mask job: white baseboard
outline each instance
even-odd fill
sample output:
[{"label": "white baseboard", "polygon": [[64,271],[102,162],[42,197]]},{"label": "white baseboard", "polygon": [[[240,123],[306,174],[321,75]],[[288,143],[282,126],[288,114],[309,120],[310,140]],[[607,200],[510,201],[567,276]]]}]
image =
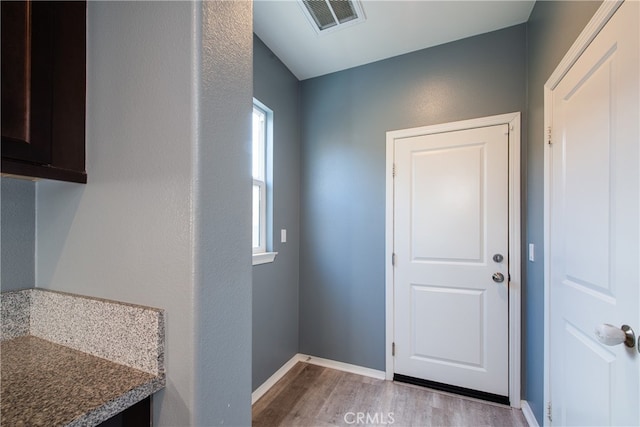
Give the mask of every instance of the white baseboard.
[{"label": "white baseboard", "polygon": [[386,372],[350,364],[317,357],[308,355],[298,354],[304,362],[320,366],[369,377],[384,380],[386,377]]},{"label": "white baseboard", "polygon": [[272,387],[294,367],[296,363],[303,360],[300,354],[296,354],[279,369],[260,386],[253,392],[251,396],[252,400],[252,405],[258,400]]},{"label": "white baseboard", "polygon": [[258,400],[283,377],[300,361],[320,366],[374,378],[384,380],[385,378],[385,372],[350,364],[298,353],[295,355],[254,391],[251,396],[252,400],[252,405]]},{"label": "white baseboard", "polygon": [[522,399],[521,404],[521,409],[525,418],[527,422],[530,427],[539,427],[539,425],[527,401]]}]

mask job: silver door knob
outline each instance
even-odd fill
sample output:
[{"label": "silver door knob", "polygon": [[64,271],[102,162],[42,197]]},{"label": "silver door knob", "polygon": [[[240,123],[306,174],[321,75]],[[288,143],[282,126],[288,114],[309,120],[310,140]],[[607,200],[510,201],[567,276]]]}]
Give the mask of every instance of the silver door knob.
[{"label": "silver door knob", "polygon": [[497,283],[502,283],[504,280],[504,276],[502,273],[496,272],[498,273],[494,273],[492,276],[493,281]]},{"label": "silver door knob", "polygon": [[609,324],[601,324],[596,328],[595,333],[597,339],[602,343],[609,346],[612,346],[624,343],[628,347],[632,348],[635,347],[635,334],[632,328],[626,324],[619,328]]}]

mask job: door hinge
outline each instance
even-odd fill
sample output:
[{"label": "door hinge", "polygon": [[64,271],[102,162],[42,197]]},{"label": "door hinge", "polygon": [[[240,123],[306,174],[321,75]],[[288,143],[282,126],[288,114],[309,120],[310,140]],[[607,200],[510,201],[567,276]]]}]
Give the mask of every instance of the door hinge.
[{"label": "door hinge", "polygon": [[396,177],[396,165],[395,162],[392,166],[392,177]]},{"label": "door hinge", "polygon": [[549,421],[552,421],[552,406],[551,402],[548,402],[547,405],[547,417]]},{"label": "door hinge", "polygon": [[394,253],[392,253],[391,262],[392,262],[392,266],[395,266],[396,262],[396,254]]},{"label": "door hinge", "polygon": [[395,356],[395,342],[393,342],[392,345],[392,356]]},{"label": "door hinge", "polygon": [[552,145],[552,129],[550,125],[546,130],[546,137],[548,145]]}]

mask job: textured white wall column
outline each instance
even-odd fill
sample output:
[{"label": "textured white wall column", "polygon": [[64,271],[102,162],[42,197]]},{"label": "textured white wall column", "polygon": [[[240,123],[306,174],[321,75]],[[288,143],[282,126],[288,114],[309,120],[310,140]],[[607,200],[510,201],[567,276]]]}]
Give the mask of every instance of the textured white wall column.
[{"label": "textured white wall column", "polygon": [[250,154],[252,95],[252,3],[248,1],[214,1],[201,3],[201,35],[198,143],[195,197],[196,204],[195,229],[196,248],[195,259],[196,270],[195,291],[196,330],[195,425],[223,425],[246,426],[251,425],[251,294],[252,272],[251,247],[251,189]]}]

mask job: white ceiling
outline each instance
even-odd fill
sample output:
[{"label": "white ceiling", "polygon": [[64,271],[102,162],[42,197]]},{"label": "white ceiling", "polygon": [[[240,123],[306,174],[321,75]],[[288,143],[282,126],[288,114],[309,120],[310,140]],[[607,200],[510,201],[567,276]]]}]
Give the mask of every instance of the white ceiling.
[{"label": "white ceiling", "polygon": [[340,30],[320,35],[316,33],[303,13],[301,5],[295,0],[254,0],[254,33],[279,57],[298,79],[303,80],[460,39],[526,22],[534,5],[534,0],[469,1],[393,0],[362,0],[366,21]]}]

